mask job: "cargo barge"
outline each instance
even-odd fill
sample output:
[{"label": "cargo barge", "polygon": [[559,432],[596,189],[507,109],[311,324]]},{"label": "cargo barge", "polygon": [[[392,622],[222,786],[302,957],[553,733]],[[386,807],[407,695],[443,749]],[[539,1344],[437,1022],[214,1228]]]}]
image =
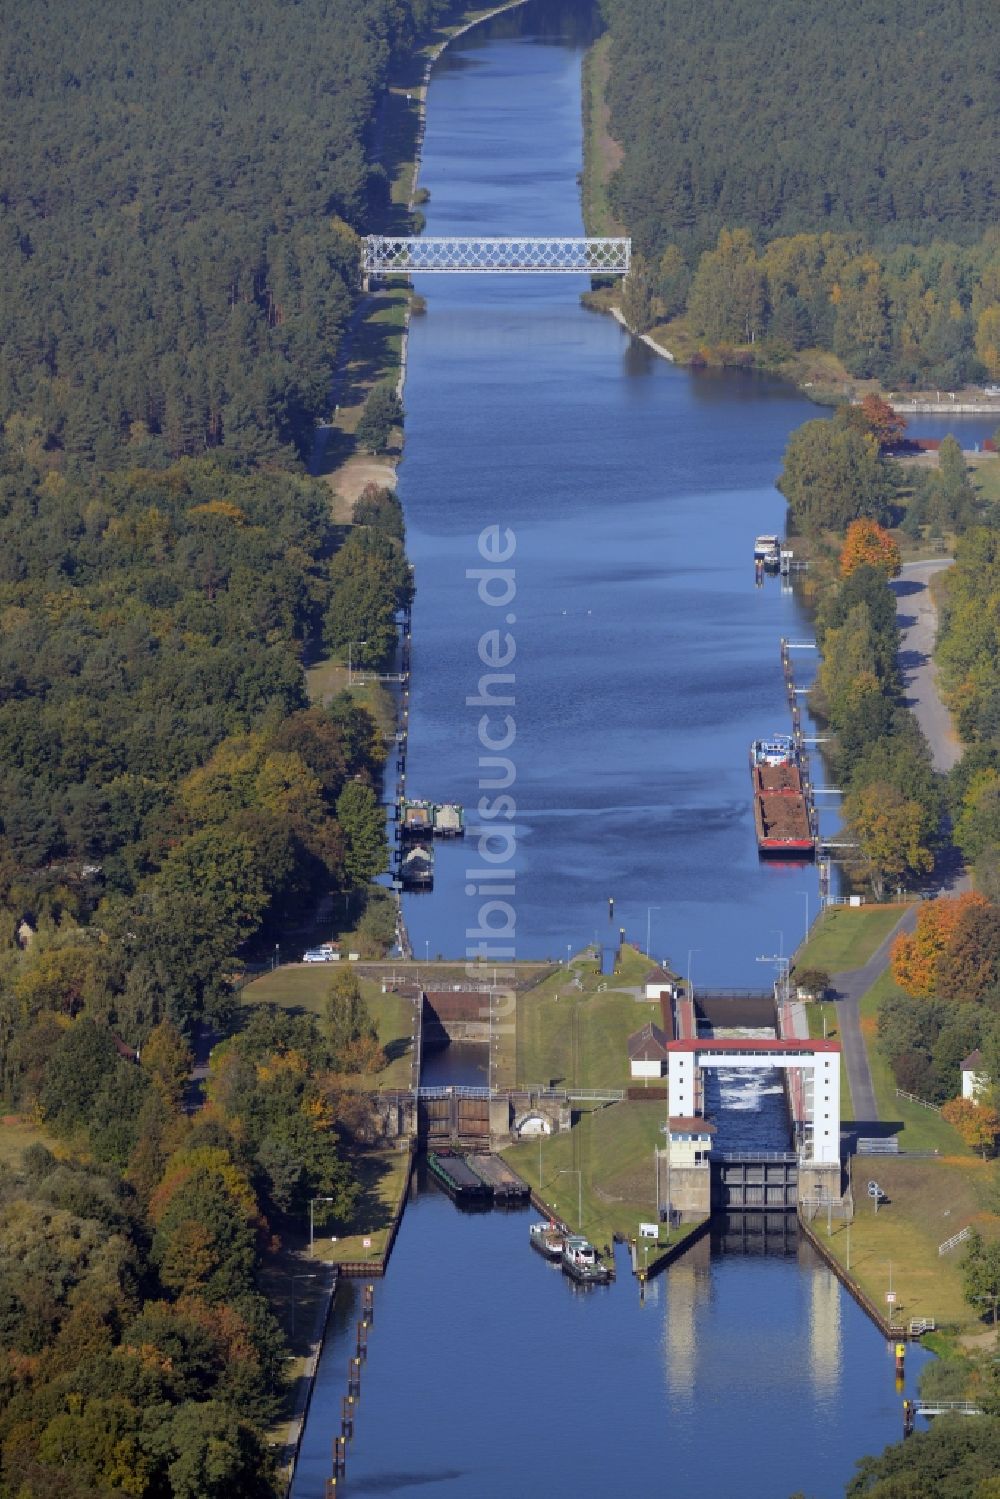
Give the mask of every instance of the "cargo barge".
[{"label": "cargo barge", "polygon": [[526,1202],[530,1196],[530,1186],[499,1157],[488,1153],[471,1153],[466,1156],[466,1163],[492,1192],[495,1203],[501,1206]]},{"label": "cargo barge", "polygon": [[494,1191],[475,1173],[461,1156],[445,1153],[429,1152],[427,1157],[428,1169],[443,1188],[454,1201],[462,1203],[474,1202],[479,1203],[488,1202]]},{"label": "cargo barge", "polygon": [[755,829],[759,854],[763,857],[775,858],[812,859],[815,855],[815,837],[802,779],[798,752],[792,736],[776,735],[769,739],[755,740],[751,746],[750,765],[753,785]]}]

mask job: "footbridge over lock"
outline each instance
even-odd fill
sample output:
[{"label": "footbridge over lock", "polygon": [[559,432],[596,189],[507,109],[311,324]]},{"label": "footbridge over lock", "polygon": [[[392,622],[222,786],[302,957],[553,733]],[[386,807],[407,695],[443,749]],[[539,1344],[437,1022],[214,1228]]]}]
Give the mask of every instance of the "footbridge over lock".
[{"label": "footbridge over lock", "polygon": [[631,239],[599,237],[467,236],[370,236],[363,240],[362,271],[366,278],[419,274],[570,274],[627,276],[631,259]]}]

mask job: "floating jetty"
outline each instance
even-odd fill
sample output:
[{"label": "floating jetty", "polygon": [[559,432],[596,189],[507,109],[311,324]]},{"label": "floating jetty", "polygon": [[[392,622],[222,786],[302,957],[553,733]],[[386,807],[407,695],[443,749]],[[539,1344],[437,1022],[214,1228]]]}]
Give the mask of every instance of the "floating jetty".
[{"label": "floating jetty", "polygon": [[465,1156],[466,1163],[480,1180],[491,1190],[495,1202],[500,1205],[519,1203],[529,1200],[530,1186],[512,1170],[502,1158],[490,1154],[476,1153]]},{"label": "floating jetty", "polygon": [[427,1158],[429,1171],[453,1200],[460,1203],[485,1202],[493,1196],[493,1190],[466,1162],[461,1156],[448,1153],[429,1152]]}]

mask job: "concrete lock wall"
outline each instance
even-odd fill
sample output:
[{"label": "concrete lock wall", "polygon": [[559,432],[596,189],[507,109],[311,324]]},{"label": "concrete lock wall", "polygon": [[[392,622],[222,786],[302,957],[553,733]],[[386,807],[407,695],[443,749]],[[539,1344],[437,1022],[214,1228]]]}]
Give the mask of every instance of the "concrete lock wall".
[{"label": "concrete lock wall", "polygon": [[660,1152],[660,1183],[661,1211],[666,1212],[668,1206],[685,1221],[699,1220],[709,1215],[711,1208],[711,1173],[707,1164],[687,1167],[666,1167],[666,1152]]}]

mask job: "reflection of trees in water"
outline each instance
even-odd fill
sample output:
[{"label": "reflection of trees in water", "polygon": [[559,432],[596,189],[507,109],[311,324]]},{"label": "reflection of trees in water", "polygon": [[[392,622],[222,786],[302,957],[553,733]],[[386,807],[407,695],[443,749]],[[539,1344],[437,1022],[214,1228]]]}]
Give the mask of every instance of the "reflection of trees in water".
[{"label": "reflection of trees in water", "polygon": [[536,36],[541,42],[549,39],[577,47],[588,47],[604,30],[597,4],[577,3],[573,0],[528,0],[527,4],[499,16],[493,21],[469,34],[468,44]]}]

